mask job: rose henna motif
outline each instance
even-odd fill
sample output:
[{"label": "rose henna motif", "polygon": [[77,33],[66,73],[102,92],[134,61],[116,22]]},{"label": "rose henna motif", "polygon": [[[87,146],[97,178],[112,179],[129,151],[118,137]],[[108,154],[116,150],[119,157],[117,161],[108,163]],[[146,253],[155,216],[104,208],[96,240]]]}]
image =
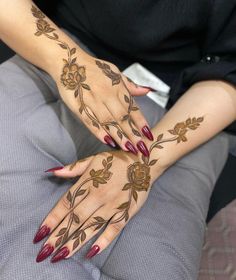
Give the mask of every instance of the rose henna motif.
[{"label": "rose henna motif", "polygon": [[[117,214],[121,213],[119,217],[113,220],[109,219],[107,220],[99,216],[93,217],[93,221],[88,225],[80,227],[72,233],[70,237],[66,235],[64,242],[68,241],[70,239],[74,240],[73,249],[74,250],[87,239],[86,230],[94,226],[94,231],[99,230],[108,223],[111,224],[117,223],[123,220],[123,218],[126,223],[129,219],[129,211],[131,204],[133,198],[137,204],[138,198],[138,193],[142,191],[148,191],[150,187],[151,177],[150,173],[151,169],[158,161],[158,159],[154,159],[150,160],[151,153],[155,148],[159,149],[163,149],[163,143],[176,141],[178,143],[187,141],[186,132],[197,129],[205,118],[201,117],[199,118],[189,118],[184,122],[177,123],[173,129],[167,131],[171,134],[175,135],[173,138],[163,138],[164,134],[159,134],[157,137],[155,142],[151,145],[149,150],[150,154],[149,158],[142,156],[142,162],[135,162],[127,167],[127,177],[128,181],[122,188],[123,191],[129,191],[128,200],[119,205],[116,209],[119,210],[115,213]],[[96,171],[94,169],[90,170],[91,177],[82,182],[78,188],[73,192],[81,192],[81,186],[89,181],[93,180],[93,186],[97,188],[101,184],[106,184],[112,174],[109,170],[112,166],[112,155],[105,160],[105,158],[102,162],[104,168]],[[68,199],[71,204],[73,195],[68,191]],[[66,228],[60,230],[59,234],[66,234]],[[77,220],[79,224],[79,218],[72,215],[72,219]],[[76,165],[73,162],[72,168]]]},{"label": "rose henna motif", "polygon": [[[54,32],[56,28],[52,28],[49,23],[45,20],[46,16],[36,7],[32,5],[31,11],[33,15],[37,20],[36,24],[37,28],[36,36],[40,36],[43,35],[52,40],[56,41],[61,48],[67,51],[67,59],[63,59],[64,65],[62,69],[61,80],[62,85],[68,90],[74,90],[74,97],[78,99],[79,109],[80,115],[84,112],[87,116],[92,122],[92,125],[98,129],[102,126],[105,130],[109,131],[111,125],[117,129],[117,134],[120,139],[127,136],[121,129],[119,125],[116,121],[106,122],[101,123],[94,114],[91,114],[87,106],[84,101],[83,94],[83,90],[91,91],[90,87],[86,82],[86,67],[80,65],[76,62],[77,58],[72,56],[76,54],[76,48],[70,48],[68,44],[60,40],[58,35]],[[118,73],[116,73],[111,69],[109,65],[98,60],[96,60],[96,65],[101,68],[104,74],[105,75],[112,80],[112,85],[118,85],[121,81],[125,85],[121,75]],[[130,107],[129,110],[127,119],[131,127],[132,125],[132,130],[135,135],[142,136],[139,132],[133,128],[134,124],[130,116],[130,112],[135,109]],[[138,110],[137,106],[135,110]],[[132,99],[130,96],[130,101]]]}]

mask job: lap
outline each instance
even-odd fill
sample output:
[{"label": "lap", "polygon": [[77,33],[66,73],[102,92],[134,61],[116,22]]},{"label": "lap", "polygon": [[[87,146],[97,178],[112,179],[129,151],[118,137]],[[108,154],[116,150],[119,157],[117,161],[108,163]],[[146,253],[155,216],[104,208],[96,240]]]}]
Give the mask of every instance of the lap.
[{"label": "lap", "polygon": [[[45,175],[43,171],[55,165],[68,164],[76,159],[108,148],[98,142],[88,131],[69,111],[60,99],[55,85],[48,75],[17,56],[0,66],[0,120],[1,136],[0,140],[1,166],[1,181],[0,192],[1,202],[0,221],[3,226],[0,235],[0,273],[1,279],[45,279],[93,279],[97,280],[116,279],[156,279],[161,280],[168,279],[194,279],[197,272],[196,264],[199,260],[210,194],[218,177],[227,157],[228,149],[227,135],[223,132],[182,159],[166,171],[154,184],[147,201],[141,210],[135,215],[108,249],[94,257],[90,262],[82,258],[95,238],[91,240],[71,259],[54,266],[47,261],[42,264],[35,264],[35,257],[39,249],[39,245],[33,245],[31,241],[38,226],[44,217],[72,183]],[[136,99],[149,122],[153,125],[162,117],[165,111],[144,96]]]}]

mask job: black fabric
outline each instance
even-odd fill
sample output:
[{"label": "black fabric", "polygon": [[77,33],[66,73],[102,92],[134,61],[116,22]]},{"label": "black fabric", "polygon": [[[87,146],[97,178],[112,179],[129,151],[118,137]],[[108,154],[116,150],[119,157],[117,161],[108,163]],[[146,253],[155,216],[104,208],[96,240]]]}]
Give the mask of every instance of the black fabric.
[{"label": "black fabric", "polygon": [[[48,1],[39,0],[35,1],[58,25],[67,29],[78,37],[100,58],[113,62],[122,70],[134,62],[139,62],[162,79],[171,86],[170,99],[167,105],[168,110],[190,86],[198,81],[215,79],[227,81],[236,86],[236,0],[132,0],[121,0],[117,1],[105,0],[53,0],[53,8],[49,7]],[[236,135],[236,122],[228,126],[225,130]]]}]

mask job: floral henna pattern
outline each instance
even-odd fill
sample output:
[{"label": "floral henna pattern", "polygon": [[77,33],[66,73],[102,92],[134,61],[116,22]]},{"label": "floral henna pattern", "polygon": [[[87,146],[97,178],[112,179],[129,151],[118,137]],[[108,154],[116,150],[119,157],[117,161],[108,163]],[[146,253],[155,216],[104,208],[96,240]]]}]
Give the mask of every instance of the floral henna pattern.
[{"label": "floral henna pattern", "polygon": [[84,104],[83,91],[84,89],[90,92],[91,88],[86,82],[85,84],[86,78],[86,67],[82,66],[77,63],[77,57],[75,57],[76,53],[76,48],[71,48],[67,43],[60,40],[58,34],[54,33],[55,29],[51,27],[49,23],[45,20],[46,16],[36,7],[32,5],[31,11],[34,17],[37,19],[36,24],[37,30],[34,36],[39,36],[43,35],[52,40],[56,41],[61,48],[67,51],[67,58],[63,59],[64,65],[62,69],[61,80],[62,85],[67,89],[74,91],[74,96],[78,99],[79,109],[81,116],[83,112],[87,115],[92,122],[92,125],[99,129],[100,127],[100,123],[96,116],[90,113],[85,103]]},{"label": "floral henna pattern", "polygon": [[[155,165],[158,161],[158,159],[150,159],[151,152],[155,149],[163,149],[163,143],[176,141],[178,145],[178,143],[187,141],[186,133],[191,130],[195,130],[199,127],[201,122],[205,119],[202,117],[197,118],[189,118],[184,122],[177,123],[174,128],[167,131],[175,137],[171,137],[164,138],[164,134],[158,135],[155,142],[151,145],[149,150],[150,156],[146,157],[142,156],[142,162],[135,162],[127,167],[127,178],[128,182],[123,186],[122,191],[129,191],[128,200],[120,204],[116,209],[119,210],[115,213],[120,214],[117,218],[111,221],[112,217],[107,220],[99,216],[93,217],[93,221],[89,224],[83,227],[83,226],[74,231],[68,239],[68,235],[66,236],[65,241],[70,239],[74,240],[73,245],[73,251],[81,244],[85,241],[87,236],[85,231],[89,228],[94,227],[94,231],[99,230],[108,223],[112,224],[117,223],[123,220],[126,222],[129,220],[129,210],[133,199],[137,204],[138,198],[138,193],[142,191],[148,191],[150,187],[151,177],[150,173],[151,167]],[[93,168],[90,172],[91,177],[84,182],[88,182],[88,180],[93,180],[93,186],[98,187],[100,183],[106,183],[108,179],[111,175],[108,170],[112,165],[112,158],[108,158],[102,161],[104,168],[96,171]],[[60,230],[62,235],[66,233],[66,228]],[[68,191],[69,197],[70,202],[72,196]],[[77,191],[81,191],[79,187],[78,187]]]},{"label": "floral henna pattern", "polygon": [[150,186],[150,182],[151,178],[150,173],[151,166],[155,165],[159,159],[154,159],[150,160],[151,152],[152,154],[153,149],[163,149],[163,143],[176,141],[178,145],[178,143],[187,141],[186,133],[190,130],[194,130],[198,128],[203,121],[205,117],[194,118],[189,118],[184,122],[177,123],[174,128],[167,131],[171,134],[176,136],[169,138],[163,138],[164,134],[159,134],[155,142],[150,146],[149,151],[150,155],[147,157],[142,156],[142,162],[136,162],[128,167],[127,172],[128,183],[125,184],[122,190],[129,191],[129,196],[128,201],[123,203],[117,208],[121,213],[120,217],[119,217],[110,223],[115,223],[119,222],[125,218],[125,223],[129,218],[129,210],[131,203],[133,197],[137,204],[138,196],[138,192],[143,191],[148,191]]},{"label": "floral henna pattern", "polygon": [[[87,105],[85,104],[83,96],[84,93],[83,90],[91,91],[90,86],[86,83],[86,67],[82,66],[77,63],[77,57],[75,57],[76,53],[76,48],[71,48],[67,43],[60,40],[58,34],[55,33],[55,28],[52,28],[49,23],[45,20],[46,16],[36,7],[32,5],[31,11],[33,15],[37,20],[36,24],[37,30],[34,36],[39,36],[43,35],[52,40],[56,41],[61,48],[67,51],[67,58],[63,59],[64,65],[62,70],[61,79],[61,83],[66,89],[74,91],[74,97],[78,98],[79,110],[81,116],[84,112],[91,121],[93,126],[99,129],[102,127],[109,131],[109,127],[112,126],[116,128],[118,137],[122,140],[123,136],[127,137],[127,135],[122,131],[117,122],[114,121],[101,123],[95,115],[90,113]],[[104,74],[112,80],[112,85],[118,85],[121,81],[121,75],[111,70],[109,65],[96,60],[96,64],[102,69]]]},{"label": "floral henna pattern", "polygon": [[[134,135],[141,137],[141,135],[137,129],[135,129],[135,125],[130,115],[132,111],[136,111],[140,109],[136,106],[134,106],[134,102],[133,98],[130,93],[129,90],[126,85],[122,78],[122,76],[118,73],[116,73],[112,70],[111,69],[109,65],[98,60],[95,61],[97,65],[107,77],[111,79],[112,83],[113,86],[122,83],[126,89],[129,95],[130,96],[124,95],[124,101],[129,104],[128,105],[128,112],[124,117],[123,115],[122,121],[128,121],[128,123]],[[109,132],[109,126],[114,126],[114,124],[116,125],[118,138],[122,139],[124,135],[126,137],[128,136],[123,132],[119,129],[118,123],[114,122],[109,122],[101,124],[106,126],[105,127]],[[128,77],[127,79],[132,82]]]},{"label": "floral henna pattern", "polygon": [[[113,172],[109,171],[112,166],[113,156],[109,156],[105,159],[103,159],[102,164],[103,168],[98,170],[91,169],[90,173],[90,177],[85,180],[80,184],[78,185],[76,189],[72,192],[69,190],[67,193],[66,198],[68,205],[68,210],[72,211],[70,212],[68,221],[67,226],[61,229],[60,230],[57,234],[58,239],[56,241],[55,246],[57,247],[61,245],[67,241],[69,236],[71,227],[73,223],[80,225],[80,220],[79,216],[75,214],[73,210],[75,206],[75,203],[76,197],[84,195],[86,192],[89,193],[89,188],[85,189],[82,189],[82,187],[90,182],[92,182],[93,187],[98,188],[100,184],[106,184],[111,177]],[[73,163],[70,168],[71,171],[75,165],[75,163]],[[85,233],[84,232],[80,237],[82,240]]]}]

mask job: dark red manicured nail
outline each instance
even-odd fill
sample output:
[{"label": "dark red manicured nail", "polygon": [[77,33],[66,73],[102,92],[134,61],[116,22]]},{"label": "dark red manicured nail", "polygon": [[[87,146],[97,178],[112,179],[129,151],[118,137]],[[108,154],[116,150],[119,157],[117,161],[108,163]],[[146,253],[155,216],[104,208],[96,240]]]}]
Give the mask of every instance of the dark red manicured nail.
[{"label": "dark red manicured nail", "polygon": [[109,145],[114,148],[116,147],[116,145],[112,138],[108,135],[107,134],[104,138],[105,142]]},{"label": "dark red manicured nail", "polygon": [[58,170],[60,170],[64,168],[63,166],[57,166],[59,167],[55,167],[47,170],[44,172],[52,172]]},{"label": "dark red manicured nail", "polygon": [[144,86],[140,85],[140,87],[147,89],[149,89],[149,91],[156,91],[156,90],[150,87],[146,86]]},{"label": "dark red manicured nail", "polygon": [[49,244],[44,245],[43,247],[38,254],[36,260],[36,262],[41,262],[47,258],[47,257],[51,255],[54,250],[54,247]]},{"label": "dark red manicured nail", "polygon": [[63,169],[65,167],[63,166],[58,166],[51,168],[45,171],[46,172],[51,172]]},{"label": "dark red manicured nail", "polygon": [[92,246],[87,254],[86,253],[86,258],[90,259],[91,258],[97,254],[100,250],[100,247],[97,245],[93,245],[95,246]]},{"label": "dark red manicured nail", "polygon": [[125,145],[126,148],[131,152],[136,155],[137,155],[138,151],[137,150],[134,146],[130,141],[127,141]]},{"label": "dark red manicured nail", "polygon": [[149,155],[149,152],[144,142],[143,141],[139,141],[137,144],[137,146],[140,152],[146,157],[150,156]]},{"label": "dark red manicured nail", "polygon": [[150,140],[153,141],[154,139],[153,135],[148,126],[144,126],[142,129],[142,133]]},{"label": "dark red manicured nail", "polygon": [[47,236],[50,232],[50,228],[45,225],[43,225],[38,231],[35,236],[33,240],[33,243],[36,243],[40,241]]},{"label": "dark red manicured nail", "polygon": [[69,254],[70,252],[68,248],[67,247],[63,247],[52,257],[51,262],[54,263],[66,258]]}]

